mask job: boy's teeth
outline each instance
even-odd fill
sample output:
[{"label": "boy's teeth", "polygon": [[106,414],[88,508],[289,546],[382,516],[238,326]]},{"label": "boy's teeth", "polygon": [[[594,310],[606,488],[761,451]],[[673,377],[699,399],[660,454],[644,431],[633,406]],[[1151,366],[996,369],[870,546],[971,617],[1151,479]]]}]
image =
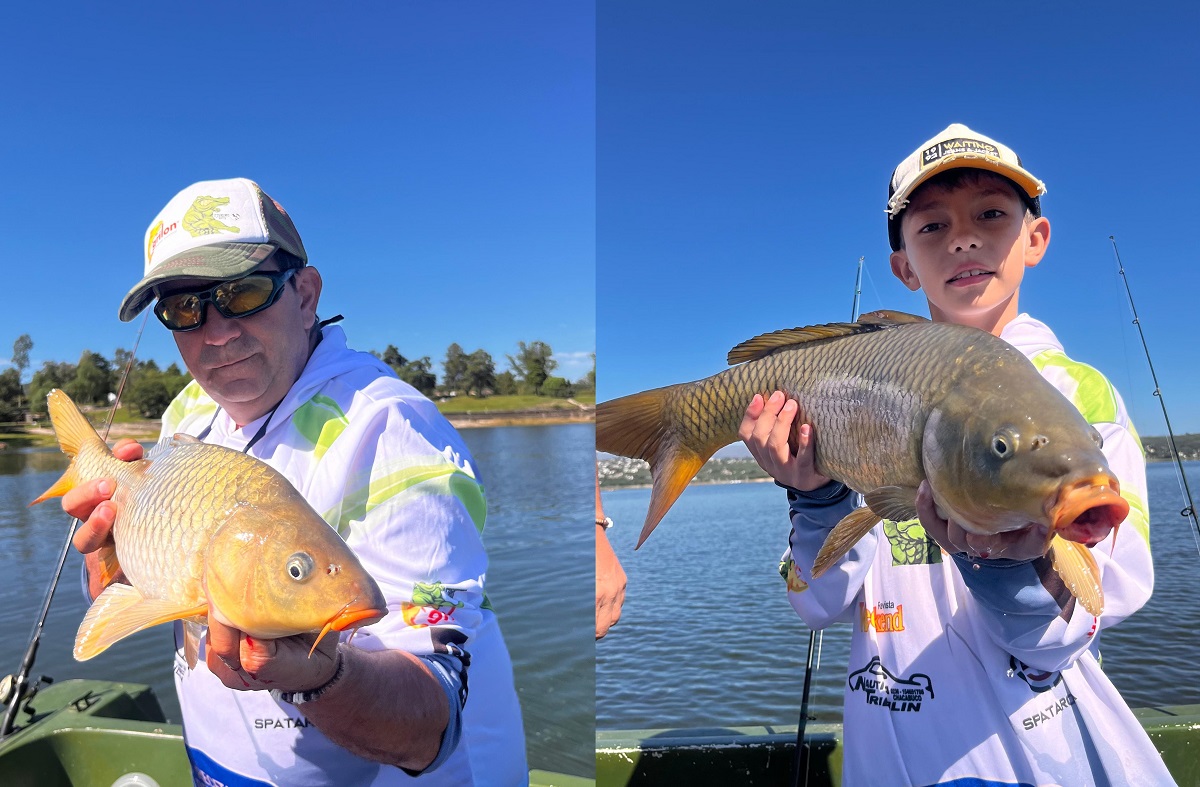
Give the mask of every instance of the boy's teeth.
[{"label": "boy's teeth", "polygon": [[980,275],[984,275],[987,271],[979,270],[970,270],[972,271],[967,271],[952,278],[951,281],[953,281],[968,277]]}]

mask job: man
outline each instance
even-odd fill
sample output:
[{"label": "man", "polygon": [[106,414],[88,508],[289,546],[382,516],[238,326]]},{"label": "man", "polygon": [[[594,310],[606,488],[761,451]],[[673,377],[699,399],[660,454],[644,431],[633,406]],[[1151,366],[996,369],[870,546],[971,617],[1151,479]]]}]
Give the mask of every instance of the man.
[{"label": "man", "polygon": [[[119,317],[128,322],[155,299],[154,313],[172,333],[193,380],[163,414],[163,436],[181,432],[255,456],[284,474],[323,517],[343,535],[388,599],[389,615],[352,637],[326,637],[309,658],[312,636],[254,639],[210,616],[199,663],[190,671],[184,660],[182,626],[176,623],[175,673],[189,755],[197,784],[527,784],[522,727],[508,653],[482,587],[488,562],[480,538],[487,506],[469,451],[432,404],[371,355],[348,350],[343,331],[316,318],[322,283],[287,212],[248,179],[199,182],[175,195],[145,235],[145,276],[122,301]],[[94,551],[111,540],[113,479],[102,479],[72,490],[62,503],[69,513],[86,519],[74,542],[85,555],[92,597],[100,591]],[[120,459],[137,459],[141,448],[129,443],[116,446]]]}]

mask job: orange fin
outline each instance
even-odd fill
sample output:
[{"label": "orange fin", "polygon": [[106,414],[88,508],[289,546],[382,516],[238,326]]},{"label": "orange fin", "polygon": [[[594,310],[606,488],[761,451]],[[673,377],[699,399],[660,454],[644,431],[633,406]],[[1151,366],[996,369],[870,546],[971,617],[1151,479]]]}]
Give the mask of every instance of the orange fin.
[{"label": "orange fin", "polygon": [[207,613],[207,604],[190,607],[181,607],[178,602],[155,599],[145,599],[133,586],[117,583],[108,586],[88,610],[78,630],[73,654],[78,661],[85,661],[97,655],[121,639],[139,631],[161,623]]},{"label": "orange fin", "polygon": [[881,520],[881,516],[869,507],[861,507],[856,509],[842,519],[830,532],[817,555],[812,572],[813,578],[819,577],[844,555]]},{"label": "orange fin", "polygon": [[99,548],[96,552],[96,556],[99,561],[99,565],[98,570],[99,574],[98,578],[104,587],[110,585],[121,572],[121,567],[118,561],[115,546],[110,545]]},{"label": "orange fin", "polygon": [[678,433],[672,429],[668,401],[678,385],[643,392],[601,403],[596,410],[596,450],[645,460],[650,464],[653,486],[649,509],[637,546],[641,546],[704,463],[720,448],[736,440],[736,433],[714,436],[708,445],[695,449],[682,444]]},{"label": "orange fin", "polygon": [[729,351],[726,362],[731,365],[762,358],[782,348],[812,342],[871,332],[903,324],[930,321],[925,318],[900,312],[883,310],[862,315],[856,323],[834,323],[786,329],[760,335],[739,344]]},{"label": "orange fin", "polygon": [[72,458],[72,462],[59,480],[29,505],[34,505],[53,497],[60,497],[77,485],[80,480],[74,459],[84,447],[92,446],[106,453],[110,453],[107,446],[67,394],[58,389],[53,389],[47,395],[48,410],[61,450]]},{"label": "orange fin", "polygon": [[1098,564],[1088,547],[1080,543],[1068,541],[1058,536],[1054,536],[1051,541],[1050,554],[1053,566],[1068,589],[1090,615],[1099,616],[1103,613],[1104,597]]}]

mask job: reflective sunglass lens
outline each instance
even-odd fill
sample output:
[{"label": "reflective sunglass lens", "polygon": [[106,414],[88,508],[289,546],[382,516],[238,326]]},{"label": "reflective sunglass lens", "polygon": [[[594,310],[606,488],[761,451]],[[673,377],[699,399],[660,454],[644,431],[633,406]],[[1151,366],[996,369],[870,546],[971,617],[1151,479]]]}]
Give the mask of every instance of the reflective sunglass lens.
[{"label": "reflective sunglass lens", "polygon": [[269,277],[249,276],[218,288],[214,295],[214,303],[228,316],[238,316],[260,308],[269,300],[274,290],[274,283]]}]

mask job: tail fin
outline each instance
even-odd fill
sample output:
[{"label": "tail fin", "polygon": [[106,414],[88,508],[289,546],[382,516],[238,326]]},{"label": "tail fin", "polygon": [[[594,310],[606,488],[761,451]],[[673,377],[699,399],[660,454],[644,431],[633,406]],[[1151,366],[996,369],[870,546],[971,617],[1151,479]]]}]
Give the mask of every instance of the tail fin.
[{"label": "tail fin", "polygon": [[698,451],[682,444],[679,433],[672,426],[668,401],[677,385],[631,395],[599,404],[596,413],[596,448],[601,451],[646,460],[650,464],[653,481],[650,507],[636,547],[641,546],[698,471],[715,452],[729,441],[703,447]]},{"label": "tail fin", "polygon": [[28,505],[32,506],[53,497],[60,497],[73,488],[79,483],[77,465],[75,458],[84,447],[90,444],[97,444],[101,451],[108,452],[107,446],[67,394],[55,388],[47,396],[48,410],[61,450],[73,459],[61,478],[39,497]]}]

